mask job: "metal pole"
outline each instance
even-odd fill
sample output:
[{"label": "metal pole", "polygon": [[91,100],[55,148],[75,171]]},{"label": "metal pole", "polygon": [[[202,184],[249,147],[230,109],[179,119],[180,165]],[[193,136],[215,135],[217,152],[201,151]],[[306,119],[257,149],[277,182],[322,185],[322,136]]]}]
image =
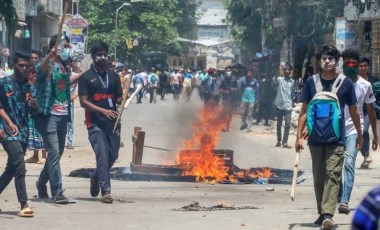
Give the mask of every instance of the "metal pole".
[{"label": "metal pole", "polygon": [[[118,8],[117,9],[115,15],[115,33],[117,29],[118,11],[119,13],[119,11],[122,7],[130,5],[129,3],[123,3],[123,5]],[[116,43],[114,48],[115,62],[117,61],[117,43]]]}]

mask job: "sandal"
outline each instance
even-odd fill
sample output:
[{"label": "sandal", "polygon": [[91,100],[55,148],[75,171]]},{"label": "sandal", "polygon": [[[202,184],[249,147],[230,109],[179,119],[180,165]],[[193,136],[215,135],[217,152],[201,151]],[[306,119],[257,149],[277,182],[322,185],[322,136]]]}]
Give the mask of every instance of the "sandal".
[{"label": "sandal", "polygon": [[46,160],[45,158],[38,160],[39,161],[35,163],[37,164],[45,164]]},{"label": "sandal", "polygon": [[34,217],[34,213],[33,210],[28,207],[21,210],[17,215],[20,217]]},{"label": "sandal", "polygon": [[31,157],[26,160],[25,159],[25,163],[38,163],[39,160],[40,159]]},{"label": "sandal", "polygon": [[286,143],[284,143],[283,146],[283,148],[291,149],[292,147]]}]

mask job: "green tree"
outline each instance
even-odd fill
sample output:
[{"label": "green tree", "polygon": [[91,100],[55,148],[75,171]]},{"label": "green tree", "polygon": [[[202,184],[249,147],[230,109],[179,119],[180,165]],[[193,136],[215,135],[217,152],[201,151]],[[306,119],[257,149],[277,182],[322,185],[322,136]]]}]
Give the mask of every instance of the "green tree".
[{"label": "green tree", "polygon": [[[115,29],[115,21],[114,14],[116,10],[121,4],[106,0],[92,1],[94,0],[81,0],[81,13],[88,21],[90,25],[89,32],[89,44],[96,40],[103,40],[112,46],[112,51],[116,45],[118,48],[118,59],[123,60],[127,59],[132,62],[137,61],[144,53],[151,52],[160,52],[170,54],[180,53],[180,47],[177,38],[179,31],[185,33],[187,27],[192,27],[195,23],[195,7],[186,0],[148,0],[132,3],[119,11],[118,20],[118,28]],[[127,49],[126,41],[136,39],[139,41],[139,46],[134,47],[130,50]],[[182,7],[191,6],[190,11]]]},{"label": "green tree", "polygon": [[0,15],[2,15],[4,19],[7,26],[11,28],[12,26],[13,28],[14,23],[17,19],[16,9],[15,11],[14,5],[12,0],[0,0]]},{"label": "green tree", "polygon": [[[309,62],[315,51],[315,47],[322,44],[324,35],[332,32],[334,28],[335,18],[343,15],[344,4],[344,0],[331,1],[327,0],[320,1],[310,0],[289,0],[281,1],[249,0],[226,0],[225,4],[228,10],[233,27],[233,36],[251,56],[262,50],[262,38],[265,38],[264,46],[269,49],[279,50],[283,44],[284,38],[293,49],[291,53],[293,53],[294,69],[301,70],[304,65],[305,60]],[[274,18],[283,18],[285,25],[281,28],[274,28],[272,22]]]}]

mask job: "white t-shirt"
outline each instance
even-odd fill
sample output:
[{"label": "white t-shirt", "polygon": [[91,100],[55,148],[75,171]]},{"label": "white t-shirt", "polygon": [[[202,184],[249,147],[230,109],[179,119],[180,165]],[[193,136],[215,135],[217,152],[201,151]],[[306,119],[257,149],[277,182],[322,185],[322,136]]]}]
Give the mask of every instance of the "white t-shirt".
[{"label": "white t-shirt", "polygon": [[[361,77],[359,76],[357,81],[354,83],[355,91],[358,103],[358,109],[360,117],[361,129],[363,130],[364,116],[363,107],[365,102],[367,104],[374,103],[376,100],[374,96],[372,88],[371,83],[370,83]],[[353,134],[357,133],[350,115],[348,106],[345,106],[345,119],[346,137],[352,134]]]}]

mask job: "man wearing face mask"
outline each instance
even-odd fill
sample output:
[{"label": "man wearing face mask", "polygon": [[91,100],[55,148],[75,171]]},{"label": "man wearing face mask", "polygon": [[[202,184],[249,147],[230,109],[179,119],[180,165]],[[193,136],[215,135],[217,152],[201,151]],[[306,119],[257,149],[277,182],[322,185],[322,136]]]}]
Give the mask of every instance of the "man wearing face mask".
[{"label": "man wearing face mask", "polygon": [[84,73],[79,81],[79,94],[81,106],[85,109],[89,140],[95,153],[96,159],[96,172],[90,176],[90,193],[92,197],[98,197],[100,190],[102,195],[101,201],[104,203],[113,203],[113,199],[111,195],[110,170],[118,157],[120,142],[120,123],[114,133],[113,130],[118,114],[116,104],[121,104],[122,100],[122,89],[118,75],[114,72],[107,69],[106,65],[108,57],[109,48],[106,43],[100,41],[94,43],[91,49],[91,55],[93,62],[89,70]]},{"label": "man wearing face mask", "polygon": [[37,101],[37,108],[31,113],[38,131],[41,135],[45,144],[48,155],[43,169],[36,183],[38,193],[38,197],[48,199],[47,187],[46,185],[49,180],[51,192],[53,202],[59,204],[66,204],[70,201],[63,195],[61,170],[60,165],[60,159],[63,153],[65,145],[65,140],[67,132],[67,122],[71,121],[70,112],[71,108],[70,103],[70,84],[75,82],[80,78],[80,73],[70,78],[71,74],[67,64],[70,57],[70,40],[68,36],[64,34],[57,50],[54,49],[57,39],[57,35],[53,35],[50,39],[48,54],[42,61],[37,63],[35,69],[37,74],[36,85],[35,83],[36,93],[35,97]]},{"label": "man wearing face mask", "polygon": [[230,125],[235,106],[236,106],[237,102],[236,97],[237,99],[239,85],[238,87],[238,81],[236,77],[232,75],[232,71],[231,67],[226,67],[225,70],[225,75],[224,79],[223,84],[221,87],[223,91],[223,107],[224,113],[226,117],[226,125],[223,131],[229,131],[230,129]]},{"label": "man wearing face mask", "polygon": [[[346,76],[351,79],[355,87],[355,92],[358,103],[358,112],[359,110],[361,128],[363,129],[364,117],[363,107],[365,104],[373,133],[372,150],[375,151],[378,145],[378,139],[376,129],[376,116],[373,107],[373,103],[376,101],[373,93],[371,84],[367,81],[358,75],[359,57],[358,51],[353,49],[347,49],[342,52],[343,62],[343,71]],[[344,162],[343,171],[343,185],[341,188],[340,198],[341,202],[338,208],[339,213],[349,214],[350,210],[348,205],[353,187],[355,172],[355,163],[357,155],[359,149],[356,148],[356,141],[358,134],[351,118],[347,105],[344,111],[346,133]]]}]

